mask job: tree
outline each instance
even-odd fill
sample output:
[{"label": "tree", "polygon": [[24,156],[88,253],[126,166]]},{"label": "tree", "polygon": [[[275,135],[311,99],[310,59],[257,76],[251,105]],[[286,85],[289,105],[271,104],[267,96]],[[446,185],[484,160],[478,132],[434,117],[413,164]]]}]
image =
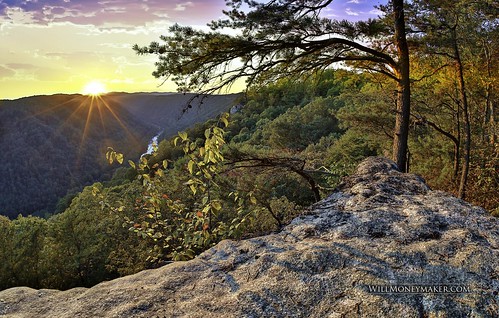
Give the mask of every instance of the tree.
[{"label": "tree", "polygon": [[[392,0],[387,8],[392,15],[390,19],[365,21],[354,23],[329,19],[321,16],[321,11],[330,4],[333,0],[271,0],[266,3],[249,0],[228,0],[227,5],[232,9],[224,12],[226,19],[210,22],[211,32],[196,31],[192,27],[175,25],[170,28],[170,35],[160,36],[164,43],[152,42],[148,47],[133,47],[140,54],[157,54],[159,58],[153,75],[159,78],[170,78],[177,84],[180,91],[200,90],[204,93],[216,91],[233,84],[244,77],[249,87],[257,82],[264,85],[282,77],[297,76],[312,71],[320,72],[339,62],[346,62],[356,67],[372,70],[384,74],[396,81],[398,97],[394,137],[393,156],[401,170],[407,171],[407,144],[410,109],[409,57],[405,29],[403,0]],[[227,34],[226,29],[236,30],[236,35]],[[392,21],[391,31],[384,21]],[[370,44],[360,44],[367,38],[371,40]],[[242,6],[247,6],[250,10],[244,11]]]},{"label": "tree", "polygon": [[34,288],[40,288],[42,275],[40,266],[42,251],[45,243],[45,239],[47,228],[47,220],[36,217],[24,217],[20,215],[10,223],[10,228],[8,234],[10,237],[10,242],[9,246],[11,250],[7,259],[2,260],[10,264],[11,276],[11,280],[13,286],[30,286]]},{"label": "tree", "polygon": [[11,287],[12,281],[13,279],[12,274],[11,257],[12,252],[11,245],[11,241],[12,241],[10,233],[11,221],[6,217],[0,215],[0,258],[3,260],[0,264],[0,290],[2,290]]},{"label": "tree", "polygon": [[410,110],[410,69],[409,52],[406,38],[405,25],[405,21],[403,5],[403,0],[393,0],[393,8],[395,36],[396,46],[399,59],[397,71],[399,72],[397,79],[398,86],[397,93],[398,96],[395,129],[394,133],[393,156],[401,170],[408,171],[407,152],[407,145],[409,128]]},{"label": "tree", "polygon": [[[454,69],[457,89],[457,96],[456,100],[458,112],[463,120],[464,136],[464,151],[458,193],[459,198],[465,197],[471,160],[472,138],[472,113],[468,85],[469,80],[466,75],[470,63],[466,63],[466,54],[470,60],[484,54],[479,50],[483,49],[486,56],[485,61],[490,60],[488,48],[489,50],[493,41],[490,36],[497,32],[497,7],[487,1],[480,2],[469,0],[452,1],[448,0],[439,1],[429,0],[415,0],[411,5],[410,23],[418,34],[416,38],[420,44],[418,49],[425,54],[443,56]],[[493,89],[492,82],[488,81],[486,90],[485,117],[494,126],[493,106],[490,99]],[[483,67],[491,74],[490,63]],[[494,141],[493,132],[490,141]]]}]

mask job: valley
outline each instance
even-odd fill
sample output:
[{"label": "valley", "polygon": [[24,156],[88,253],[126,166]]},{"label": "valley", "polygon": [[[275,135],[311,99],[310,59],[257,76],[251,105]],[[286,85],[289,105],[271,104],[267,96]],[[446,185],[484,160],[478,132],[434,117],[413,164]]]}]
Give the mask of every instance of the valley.
[{"label": "valley", "polygon": [[86,185],[96,182],[110,179],[115,168],[108,165],[105,159],[105,153],[108,147],[120,150],[129,159],[136,159],[145,152],[152,137],[161,132],[161,138],[170,137],[178,131],[204,121],[230,109],[238,95],[214,95],[203,98],[191,94],[163,93],[111,93],[101,96],[67,95],[35,96],[12,100],[0,100],[0,107],[0,178],[0,214],[13,218],[19,214],[44,216],[51,214],[55,211],[58,200],[69,193],[76,193]]}]

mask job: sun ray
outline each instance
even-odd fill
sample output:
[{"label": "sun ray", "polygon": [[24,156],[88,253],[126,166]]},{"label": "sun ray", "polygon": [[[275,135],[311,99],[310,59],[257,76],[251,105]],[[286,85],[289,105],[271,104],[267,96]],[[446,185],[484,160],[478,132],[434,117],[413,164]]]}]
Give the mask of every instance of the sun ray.
[{"label": "sun ray", "polygon": [[74,96],[76,97],[73,97],[69,100],[63,102],[49,107],[45,109],[43,109],[27,116],[19,120],[21,121],[40,116],[46,113],[50,113],[59,108],[61,108],[65,106],[78,99],[78,96]]},{"label": "sun ray", "polygon": [[126,126],[112,108],[101,96],[98,96],[98,99],[102,101],[103,104],[111,114],[116,120],[118,123],[123,129],[128,136],[132,139],[134,143],[138,143],[139,142],[137,138]]},{"label": "sun ray", "polygon": [[[71,96],[71,98],[62,102],[56,104],[19,119],[19,123],[32,118],[39,118],[57,111],[59,109],[66,107],[71,110],[70,113],[61,117],[62,121],[54,130],[52,134],[53,136],[58,135],[63,131],[65,127],[72,124],[74,118],[79,117],[78,114],[85,110],[83,109],[88,107],[85,117],[85,124],[80,142],[78,153],[76,158],[76,162],[73,163],[76,168],[80,165],[81,154],[88,130],[90,125],[92,110],[93,106],[91,100],[96,98],[96,96],[87,96],[86,98],[81,96]],[[44,144],[48,144],[51,140],[47,139]],[[78,122],[78,118],[74,120]],[[45,145],[41,145],[42,149]],[[75,103],[78,103],[77,107]]]},{"label": "sun ray", "polygon": [[[97,103],[97,107],[99,114],[100,121],[101,125],[101,128],[103,129],[105,136],[107,133],[107,131],[106,126],[104,121],[103,112],[103,107],[101,107],[101,103]],[[99,96],[98,97],[99,99],[103,99]]]},{"label": "sun ray", "polygon": [[[111,94],[105,96],[92,94],[85,96],[79,95],[73,96],[59,103],[50,106],[31,115],[23,119],[25,120],[31,117],[42,117],[49,115],[53,112],[58,113],[57,117],[61,119],[60,123],[54,128],[53,135],[59,135],[69,127],[78,128],[81,134],[76,142],[79,143],[73,167],[79,167],[81,163],[81,158],[85,152],[87,140],[93,133],[94,128],[100,130],[100,134],[107,135],[108,125],[114,120],[125,134],[127,139],[133,144],[137,145],[141,144],[140,138],[133,132],[129,129],[127,124],[121,119],[120,112],[115,106],[115,102]],[[62,109],[62,112],[58,111]]]},{"label": "sun ray", "polygon": [[94,101],[95,99],[92,95],[90,102],[90,104],[87,111],[87,117],[85,123],[83,132],[80,144],[80,150],[81,152],[84,144],[84,142],[87,136],[88,130],[91,124],[91,116],[93,111],[94,105]]}]

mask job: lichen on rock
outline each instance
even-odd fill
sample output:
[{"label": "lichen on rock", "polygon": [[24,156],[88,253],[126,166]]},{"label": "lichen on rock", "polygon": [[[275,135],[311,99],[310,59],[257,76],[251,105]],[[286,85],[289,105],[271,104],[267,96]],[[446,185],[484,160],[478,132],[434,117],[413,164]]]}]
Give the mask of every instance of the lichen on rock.
[{"label": "lichen on rock", "polygon": [[[333,194],[313,206],[278,233],[240,241],[223,241],[191,261],[179,262],[100,284],[88,289],[83,288],[61,291],[14,288],[0,292],[0,317],[7,317],[450,317],[499,317],[499,222],[484,210],[442,192],[431,190],[419,176],[399,172],[395,164],[388,159],[373,157],[362,162],[354,175],[347,177]],[[372,289],[398,285],[400,290],[390,293]],[[443,287],[467,288],[455,293],[436,290]],[[422,292],[407,292],[407,287],[427,289]]]}]

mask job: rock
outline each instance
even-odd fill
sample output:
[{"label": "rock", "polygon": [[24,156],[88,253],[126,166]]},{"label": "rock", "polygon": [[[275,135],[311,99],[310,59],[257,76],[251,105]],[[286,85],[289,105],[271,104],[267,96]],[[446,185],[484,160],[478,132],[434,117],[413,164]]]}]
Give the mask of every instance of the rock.
[{"label": "rock", "polygon": [[[348,177],[331,196],[309,208],[304,215],[295,219],[279,233],[240,241],[223,241],[191,261],[179,262],[100,284],[88,289],[78,288],[65,291],[13,288],[0,292],[0,317],[338,317],[499,317],[499,220],[490,216],[482,209],[439,191],[432,191],[419,176],[399,172],[394,162],[381,158],[369,158],[360,164],[355,175]],[[396,288],[397,293],[387,292],[387,288]]]}]

